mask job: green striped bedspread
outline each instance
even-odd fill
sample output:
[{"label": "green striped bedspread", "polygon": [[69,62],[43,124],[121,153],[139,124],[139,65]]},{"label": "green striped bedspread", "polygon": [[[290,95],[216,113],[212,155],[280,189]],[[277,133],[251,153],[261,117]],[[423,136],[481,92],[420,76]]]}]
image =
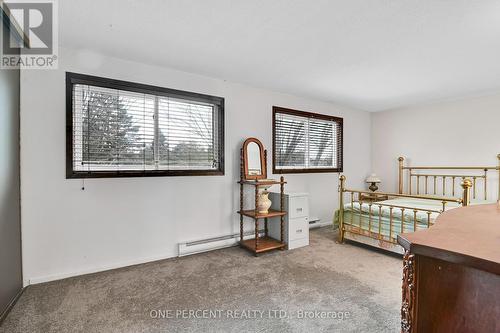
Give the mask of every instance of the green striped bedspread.
[{"label": "green striped bedspread", "polygon": [[[370,209],[370,203],[363,202],[360,206],[360,202],[346,203],[344,206],[344,225],[347,230],[353,229],[357,230],[361,229],[377,234],[380,232],[385,237],[395,238],[398,234],[405,232],[412,232],[416,230],[426,229],[430,225],[432,225],[439,214],[437,211],[441,211],[443,207],[440,201],[411,198],[397,198],[378,202],[372,203]],[[447,202],[445,210],[456,208],[461,205],[457,203]],[[390,221],[391,209],[387,205],[405,207],[404,211],[400,208],[392,208],[392,225]],[[339,211],[335,212],[334,224],[338,227],[338,215]],[[471,204],[483,204],[488,202],[482,201],[476,201]],[[415,215],[415,209],[417,210]]]}]

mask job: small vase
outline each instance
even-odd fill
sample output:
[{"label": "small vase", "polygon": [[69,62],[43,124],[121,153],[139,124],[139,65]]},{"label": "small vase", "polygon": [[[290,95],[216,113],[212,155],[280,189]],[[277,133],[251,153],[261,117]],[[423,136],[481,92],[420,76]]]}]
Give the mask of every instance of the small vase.
[{"label": "small vase", "polygon": [[268,191],[264,189],[263,191],[259,193],[257,210],[259,214],[267,214],[272,204],[272,202],[268,197],[269,193]]}]

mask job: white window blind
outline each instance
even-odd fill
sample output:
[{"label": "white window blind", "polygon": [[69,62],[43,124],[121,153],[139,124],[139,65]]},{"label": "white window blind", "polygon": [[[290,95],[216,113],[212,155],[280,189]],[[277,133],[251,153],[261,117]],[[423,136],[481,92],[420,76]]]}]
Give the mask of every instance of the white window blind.
[{"label": "white window blind", "polygon": [[213,125],[217,120],[217,113],[214,112],[215,106],[206,104],[198,104],[186,101],[170,98],[158,98],[158,152],[157,157],[158,168],[163,169],[218,169],[218,153],[217,140],[213,139],[218,137],[217,130]]},{"label": "white window blind", "polygon": [[73,172],[97,173],[102,172],[152,172],[171,171],[175,172],[190,171],[214,171],[221,170],[222,156],[221,112],[219,103],[200,102],[199,98],[191,100],[177,96],[168,96],[164,94],[146,93],[82,84],[72,84],[72,162]]},{"label": "white window blind", "polygon": [[105,171],[153,169],[155,167],[154,160],[154,142],[155,138],[154,121],[155,109],[154,105],[155,96],[78,84],[73,86],[73,133],[74,137],[73,142],[73,166],[75,171]]},{"label": "white window blind", "polygon": [[274,166],[277,172],[289,170],[306,170],[339,171],[342,167],[342,120],[339,118],[308,113],[304,112],[302,116],[301,111],[288,110],[275,107],[274,118]]}]

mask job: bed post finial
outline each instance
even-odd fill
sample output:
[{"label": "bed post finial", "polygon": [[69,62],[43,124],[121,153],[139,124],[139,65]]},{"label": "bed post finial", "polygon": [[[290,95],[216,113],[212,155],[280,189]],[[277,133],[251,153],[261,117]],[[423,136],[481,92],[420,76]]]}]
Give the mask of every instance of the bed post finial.
[{"label": "bed post finial", "polygon": [[470,192],[472,185],[472,181],[469,179],[464,179],[464,180],[461,184],[461,185],[463,189],[462,206],[469,206],[470,204]]},{"label": "bed post finial", "polygon": [[401,157],[398,158],[399,166],[399,174],[398,172],[399,180],[398,193],[401,194],[403,194],[403,173],[404,161],[404,157],[399,156]]},{"label": "bed post finial", "polygon": [[338,213],[339,233],[339,242],[343,244],[344,238],[344,224],[343,226],[344,218],[344,209],[343,196],[345,189],[345,182],[346,178],[344,175],[340,175],[339,180],[339,186],[338,190],[339,192],[339,209]]}]

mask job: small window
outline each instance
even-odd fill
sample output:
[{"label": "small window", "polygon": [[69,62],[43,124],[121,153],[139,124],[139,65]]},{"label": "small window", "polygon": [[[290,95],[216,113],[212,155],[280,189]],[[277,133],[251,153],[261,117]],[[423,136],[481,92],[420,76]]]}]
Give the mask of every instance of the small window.
[{"label": "small window", "polygon": [[67,178],[142,176],[224,175],[224,98],[102,78],[71,73],[67,73]]},{"label": "small window", "polygon": [[336,117],[282,108],[280,107],[273,107],[273,173],[303,173],[326,172],[342,172],[343,150],[343,119]]}]

